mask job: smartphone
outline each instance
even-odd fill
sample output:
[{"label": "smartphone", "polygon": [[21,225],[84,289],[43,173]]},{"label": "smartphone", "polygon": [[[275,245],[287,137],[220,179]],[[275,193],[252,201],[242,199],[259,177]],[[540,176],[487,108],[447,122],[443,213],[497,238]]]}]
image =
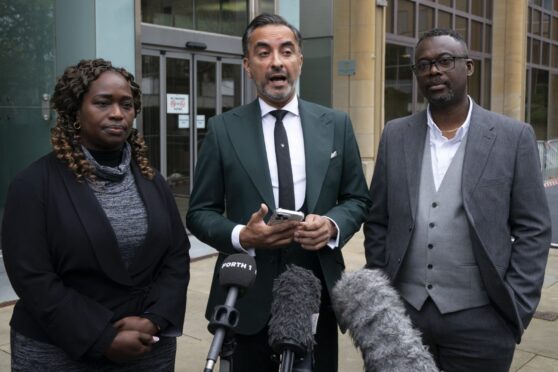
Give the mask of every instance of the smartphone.
[{"label": "smartphone", "polygon": [[304,218],[304,212],[295,211],[279,208],[274,211],[267,225],[273,225],[281,223],[287,221],[302,221]]}]

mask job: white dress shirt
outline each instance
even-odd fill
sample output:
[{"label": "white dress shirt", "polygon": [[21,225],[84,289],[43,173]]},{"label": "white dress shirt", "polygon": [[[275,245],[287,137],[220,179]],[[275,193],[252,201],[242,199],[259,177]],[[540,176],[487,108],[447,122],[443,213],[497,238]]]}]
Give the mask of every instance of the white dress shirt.
[{"label": "white dress shirt", "polygon": [[[302,207],[305,201],[306,191],[306,175],[304,141],[301,120],[299,113],[298,99],[296,94],[291,101],[280,109],[288,111],[282,121],[286,131],[289,145],[289,151],[293,176],[293,181],[295,201],[295,207],[297,211]],[[270,112],[278,109],[271,106],[260,98],[258,98],[262,117],[262,126],[267,158],[274,198],[275,206],[278,206],[279,192],[279,183],[274,140],[274,131],[276,118]],[[233,230],[231,234],[231,240],[234,247],[240,250],[244,250],[240,243],[240,231],[245,225],[238,224]],[[338,247],[339,241],[339,233],[336,239],[331,239],[328,245],[332,248]],[[338,226],[334,221],[330,219],[335,225],[338,232],[339,232]]]},{"label": "white dress shirt", "polygon": [[430,111],[430,105],[427,109],[427,119],[432,167],[434,181],[436,192],[438,190],[449,167],[459,147],[466,135],[470,124],[471,114],[473,105],[470,96],[469,98],[469,109],[466,119],[456,132],[455,136],[453,138],[449,139],[443,136],[442,132],[433,120]]}]

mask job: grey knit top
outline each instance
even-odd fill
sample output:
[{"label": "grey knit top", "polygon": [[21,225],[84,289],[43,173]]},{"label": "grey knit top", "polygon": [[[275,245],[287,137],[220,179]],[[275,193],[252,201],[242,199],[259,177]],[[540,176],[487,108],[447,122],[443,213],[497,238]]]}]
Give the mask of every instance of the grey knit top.
[{"label": "grey knit top", "polygon": [[143,245],[147,233],[148,223],[146,209],[137,188],[134,177],[130,169],[131,149],[129,144],[125,143],[120,164],[115,167],[100,165],[86,148],[82,147],[86,159],[95,166],[96,180],[88,180],[89,184],[106,215],[114,231],[106,232],[115,235],[123,262],[128,268],[138,250]]}]

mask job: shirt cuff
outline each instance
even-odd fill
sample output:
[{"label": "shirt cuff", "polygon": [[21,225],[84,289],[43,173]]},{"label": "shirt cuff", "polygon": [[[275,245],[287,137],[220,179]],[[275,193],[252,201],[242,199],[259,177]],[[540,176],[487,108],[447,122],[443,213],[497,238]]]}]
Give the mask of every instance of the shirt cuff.
[{"label": "shirt cuff", "polygon": [[250,248],[246,249],[241,246],[240,239],[240,231],[246,226],[244,225],[239,224],[234,227],[231,233],[231,242],[234,248],[238,251],[243,253],[247,253],[253,256],[255,256],[254,251],[255,250]]},{"label": "shirt cuff", "polygon": [[325,217],[333,223],[337,232],[336,236],[335,237],[330,239],[327,244],[331,249],[334,249],[338,247],[339,246],[340,232],[339,228],[336,222],[332,219],[326,216],[323,217]]}]

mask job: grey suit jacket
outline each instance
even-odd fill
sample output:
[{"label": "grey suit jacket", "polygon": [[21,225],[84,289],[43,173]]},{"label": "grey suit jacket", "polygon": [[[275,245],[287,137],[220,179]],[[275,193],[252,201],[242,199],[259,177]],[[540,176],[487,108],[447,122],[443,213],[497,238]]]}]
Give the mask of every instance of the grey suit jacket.
[{"label": "grey suit jacket", "polygon": [[[465,211],[469,224],[474,253],[480,269],[482,278],[492,303],[509,324],[519,343],[523,331],[532,318],[540,298],[551,235],[549,210],[543,186],[536,143],[533,131],[530,126],[502,115],[488,111],[474,104],[465,152],[462,179],[462,191]],[[410,242],[414,227],[419,191],[421,164],[427,130],[427,115],[424,111],[411,116],[397,119],[387,123],[382,135],[370,191],[372,205],[364,227],[367,267],[383,268],[392,280],[397,276]]]}]

